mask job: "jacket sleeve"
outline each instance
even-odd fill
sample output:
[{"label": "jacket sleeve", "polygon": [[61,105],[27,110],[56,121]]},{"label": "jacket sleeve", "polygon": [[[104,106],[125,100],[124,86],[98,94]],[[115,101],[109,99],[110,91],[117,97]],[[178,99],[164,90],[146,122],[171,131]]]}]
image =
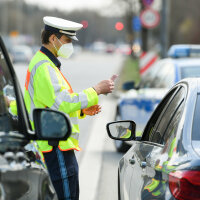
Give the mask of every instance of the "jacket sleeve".
[{"label": "jacket sleeve", "polygon": [[62,84],[62,79],[58,72],[52,67],[48,65],[43,64],[42,66],[38,68],[34,77],[33,85],[34,87],[34,98],[35,98],[46,106],[50,108],[58,110],[64,112],[68,114],[73,112],[78,111],[84,108],[87,108],[94,105],[98,104],[98,96],[96,92],[93,88],[90,88],[86,89],[79,93],[69,93],[67,88]]},{"label": "jacket sleeve", "polygon": [[83,114],[80,109],[78,112],[78,118],[80,119],[84,119],[86,116],[86,114]]},{"label": "jacket sleeve", "polygon": [[16,100],[14,100],[10,102],[10,111],[13,115],[17,116],[18,112],[17,114],[17,107]]}]

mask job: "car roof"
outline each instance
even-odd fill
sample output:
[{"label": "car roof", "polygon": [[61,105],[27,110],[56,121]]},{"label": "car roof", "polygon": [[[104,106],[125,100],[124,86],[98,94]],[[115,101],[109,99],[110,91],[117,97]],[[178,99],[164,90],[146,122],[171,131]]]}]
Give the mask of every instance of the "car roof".
[{"label": "car roof", "polygon": [[194,77],[192,78],[186,78],[179,81],[176,85],[179,84],[183,83],[184,84],[188,85],[189,88],[195,88],[196,86],[197,92],[198,93],[200,93],[200,77]]},{"label": "car roof", "polygon": [[200,56],[200,45],[194,44],[174,44],[176,45],[172,45],[169,49],[168,52],[168,56],[174,58],[193,57],[196,56],[194,57]]}]

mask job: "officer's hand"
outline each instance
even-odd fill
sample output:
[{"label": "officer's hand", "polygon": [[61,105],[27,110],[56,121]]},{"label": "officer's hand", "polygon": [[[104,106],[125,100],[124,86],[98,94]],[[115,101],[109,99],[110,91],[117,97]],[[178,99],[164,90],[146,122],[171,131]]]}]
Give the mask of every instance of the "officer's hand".
[{"label": "officer's hand", "polygon": [[113,75],[109,80],[104,80],[99,83],[94,87],[93,87],[96,91],[98,95],[102,94],[106,94],[111,93],[114,89],[114,82],[117,77],[118,77],[117,75]]},{"label": "officer's hand", "polygon": [[95,105],[93,106],[92,106],[88,108],[82,109],[82,112],[87,115],[91,115],[90,116],[100,113],[98,112],[101,112],[101,106],[99,105]]}]

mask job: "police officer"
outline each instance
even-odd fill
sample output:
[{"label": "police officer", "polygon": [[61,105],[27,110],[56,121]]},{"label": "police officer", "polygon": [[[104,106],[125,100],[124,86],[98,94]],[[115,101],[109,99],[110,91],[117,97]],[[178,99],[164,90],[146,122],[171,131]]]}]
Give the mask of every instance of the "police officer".
[{"label": "police officer", "polygon": [[35,54],[30,63],[27,72],[25,86],[25,102],[32,126],[34,129],[32,114],[33,108],[49,108],[61,111],[69,115],[72,126],[72,135],[65,141],[54,142],[46,141],[37,141],[39,148],[43,153],[46,164],[53,184],[59,199],[72,200],[79,200],[78,164],[73,150],[79,151],[80,149],[78,141],[79,131],[78,118],[80,119],[85,117],[85,115],[93,115],[97,114],[101,111],[101,107],[98,104],[98,95],[103,94],[111,93],[114,88],[114,80],[116,76],[115,74],[111,79],[102,81],[93,87],[86,89],[79,93],[74,93],[69,83],[60,70],[61,62],[56,58],[60,56],[60,57],[68,59],[73,53],[73,47],[72,40],[77,40],[76,32],[82,28],[82,24],[77,23],[59,18],[53,17],[44,17],[43,19],[45,27],[42,33],[42,48]]}]

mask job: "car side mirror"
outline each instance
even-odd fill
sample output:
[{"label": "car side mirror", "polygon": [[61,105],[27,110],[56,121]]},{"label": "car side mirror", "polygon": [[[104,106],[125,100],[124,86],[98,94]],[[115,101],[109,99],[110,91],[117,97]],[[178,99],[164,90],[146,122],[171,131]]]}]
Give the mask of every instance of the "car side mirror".
[{"label": "car side mirror", "polygon": [[67,116],[63,113],[59,111],[48,109],[44,109],[38,108],[33,110],[33,117],[35,129],[37,140],[62,140],[66,140],[70,136],[72,131],[70,121]]},{"label": "car side mirror", "polygon": [[119,121],[108,123],[106,126],[107,132],[110,138],[117,140],[128,141],[134,140],[136,138],[135,135],[136,125],[134,121],[126,120],[124,121]]}]

